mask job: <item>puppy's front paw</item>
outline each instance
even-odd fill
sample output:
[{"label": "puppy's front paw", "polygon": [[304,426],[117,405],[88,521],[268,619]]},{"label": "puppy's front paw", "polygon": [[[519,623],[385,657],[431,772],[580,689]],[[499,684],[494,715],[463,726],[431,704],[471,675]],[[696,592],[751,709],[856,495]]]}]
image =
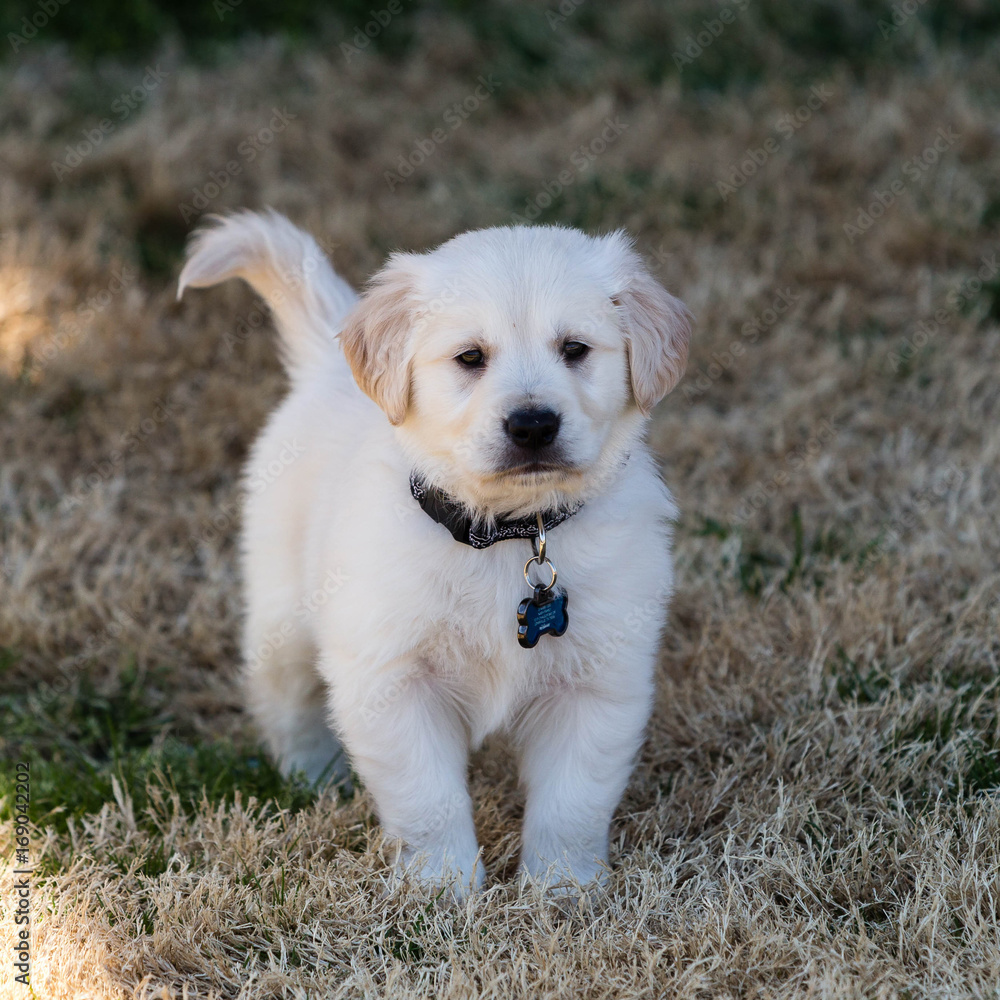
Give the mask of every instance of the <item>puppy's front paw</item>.
[{"label": "puppy's front paw", "polygon": [[455,857],[453,853],[443,849],[417,851],[404,845],[398,849],[394,867],[398,877],[418,886],[430,895],[442,896],[461,903],[472,893],[481,889],[486,877],[480,853],[471,854],[466,851],[464,857]]}]

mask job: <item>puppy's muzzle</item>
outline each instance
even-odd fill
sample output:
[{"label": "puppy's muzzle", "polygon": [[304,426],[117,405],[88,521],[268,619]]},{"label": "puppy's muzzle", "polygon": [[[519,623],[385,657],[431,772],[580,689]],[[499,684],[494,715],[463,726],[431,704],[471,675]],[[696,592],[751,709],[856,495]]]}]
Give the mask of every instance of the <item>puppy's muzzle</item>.
[{"label": "puppy's muzzle", "polygon": [[513,411],[507,418],[504,425],[506,433],[513,443],[520,448],[531,451],[537,451],[552,444],[556,439],[561,421],[560,415],[551,410],[531,409]]}]

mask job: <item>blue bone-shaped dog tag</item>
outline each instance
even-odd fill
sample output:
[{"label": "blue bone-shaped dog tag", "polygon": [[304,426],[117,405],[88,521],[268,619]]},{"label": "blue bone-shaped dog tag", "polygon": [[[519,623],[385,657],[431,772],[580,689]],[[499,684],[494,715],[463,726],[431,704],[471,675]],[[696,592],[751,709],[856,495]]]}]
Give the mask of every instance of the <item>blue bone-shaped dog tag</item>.
[{"label": "blue bone-shaped dog tag", "polygon": [[520,602],[517,612],[518,628],[518,641],[523,648],[533,648],[541,636],[548,634],[558,637],[563,635],[568,627],[568,595],[563,589],[556,593],[543,590],[540,586],[536,586],[532,597],[526,598]]}]

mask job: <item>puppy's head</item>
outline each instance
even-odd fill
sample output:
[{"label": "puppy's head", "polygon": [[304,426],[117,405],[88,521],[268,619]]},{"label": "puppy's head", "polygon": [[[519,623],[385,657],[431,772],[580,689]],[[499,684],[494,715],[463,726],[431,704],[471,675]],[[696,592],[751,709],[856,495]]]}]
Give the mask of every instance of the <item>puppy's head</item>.
[{"label": "puppy's head", "polygon": [[622,462],[651,409],[678,381],[686,363],[689,328],[688,311],[650,276],[624,233],[594,238],[559,227],[516,227],[474,231],[458,236],[430,254],[395,254],[376,277],[339,336],[357,382],[395,424],[416,468],[429,480],[474,507],[493,513],[523,513],[585,497]]}]

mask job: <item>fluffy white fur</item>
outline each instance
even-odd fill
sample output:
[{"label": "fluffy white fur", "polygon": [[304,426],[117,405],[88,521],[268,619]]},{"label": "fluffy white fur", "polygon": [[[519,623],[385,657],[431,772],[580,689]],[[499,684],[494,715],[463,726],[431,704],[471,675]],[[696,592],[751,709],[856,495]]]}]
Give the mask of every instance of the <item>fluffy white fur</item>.
[{"label": "fluffy white fur", "polygon": [[[645,416],[684,371],[689,325],[686,309],[649,276],[624,233],[595,238],[558,226],[500,228],[464,233],[428,254],[394,254],[360,299],[328,264],[312,239],[281,216],[243,213],[197,233],[178,285],[206,287],[231,277],[242,277],[269,302],[280,333],[292,390],[261,433],[248,464],[243,553],[247,606],[244,640],[249,707],[285,772],[300,769],[313,779],[346,777],[348,759],[374,797],[384,830],[400,844],[399,864],[424,881],[468,890],[484,879],[466,777],[469,750],[498,729],[512,734],[526,796],[521,868],[546,883],[599,881],[606,869],[609,823],[626,785],[651,709],[654,661],[672,584],[670,521],[676,512],[643,440]],[[585,501],[584,508],[549,533],[547,550],[569,595],[569,631],[526,650],[517,643],[515,610],[528,591],[521,573],[531,542],[511,539],[480,551],[461,544],[417,507],[407,485],[413,468],[487,518]],[[561,415],[557,468],[514,472],[503,421],[513,409],[550,408]],[[472,374],[455,357],[475,346],[487,354],[486,368]],[[560,352],[567,338],[590,346],[584,362],[569,364]]]}]

